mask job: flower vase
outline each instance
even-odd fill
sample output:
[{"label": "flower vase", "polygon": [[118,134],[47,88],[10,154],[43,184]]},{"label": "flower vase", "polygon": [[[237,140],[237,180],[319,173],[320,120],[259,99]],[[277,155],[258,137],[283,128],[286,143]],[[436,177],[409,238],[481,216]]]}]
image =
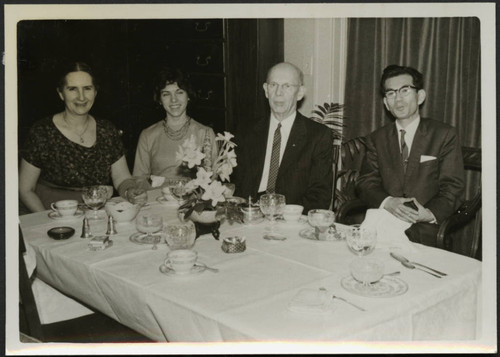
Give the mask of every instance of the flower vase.
[{"label": "flower vase", "polygon": [[220,234],[219,230],[220,226],[220,221],[216,218],[217,210],[206,210],[199,213],[195,211],[192,212],[189,218],[195,223],[196,231],[196,238],[202,235],[211,233],[213,237],[218,241]]}]

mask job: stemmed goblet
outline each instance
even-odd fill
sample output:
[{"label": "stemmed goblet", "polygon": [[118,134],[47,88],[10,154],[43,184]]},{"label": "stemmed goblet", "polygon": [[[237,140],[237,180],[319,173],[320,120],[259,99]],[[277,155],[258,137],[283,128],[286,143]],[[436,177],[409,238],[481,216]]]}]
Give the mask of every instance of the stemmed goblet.
[{"label": "stemmed goblet", "polygon": [[94,214],[88,219],[96,220],[100,219],[97,212],[106,202],[107,198],[107,190],[105,186],[94,185],[96,186],[90,186],[85,188],[82,194],[82,198],[84,202],[88,207],[94,211]]},{"label": "stemmed goblet", "polygon": [[156,249],[156,245],[158,242],[159,238],[153,236],[153,233],[157,233],[163,229],[163,220],[162,216],[155,214],[147,213],[143,213],[138,215],[136,219],[136,224],[137,230],[142,233],[146,233],[146,236],[142,240],[147,243],[152,242],[153,244],[153,249]]},{"label": "stemmed goblet", "polygon": [[281,194],[271,193],[269,194],[265,194],[260,197],[260,208],[263,214],[269,219],[270,223],[269,231],[274,233],[274,229],[276,218],[282,215],[286,204],[285,196]]},{"label": "stemmed goblet", "polygon": [[186,184],[186,180],[180,179],[176,180],[174,180],[170,181],[168,186],[173,197],[178,201],[179,205],[181,205],[186,199],[189,195],[187,191]]},{"label": "stemmed goblet", "polygon": [[308,221],[311,226],[315,228],[315,238],[318,240],[326,240],[326,235],[330,227],[334,223],[335,215],[333,211],[322,209],[313,209],[308,212]]}]

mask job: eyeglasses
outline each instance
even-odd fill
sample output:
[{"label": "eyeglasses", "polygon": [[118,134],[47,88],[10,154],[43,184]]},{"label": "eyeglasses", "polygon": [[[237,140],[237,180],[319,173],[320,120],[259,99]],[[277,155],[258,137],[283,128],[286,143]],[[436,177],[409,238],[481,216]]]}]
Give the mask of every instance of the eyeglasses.
[{"label": "eyeglasses", "polygon": [[395,98],[397,93],[398,93],[403,97],[405,97],[409,95],[411,91],[411,89],[418,89],[414,86],[410,85],[405,85],[398,89],[393,89],[385,91],[385,97],[388,99],[393,99]]},{"label": "eyeglasses", "polygon": [[299,87],[299,85],[297,84],[291,84],[287,83],[281,84],[281,85],[275,82],[270,82],[272,83],[267,83],[267,88],[272,91],[276,90],[279,87],[281,87],[283,91],[289,92],[290,91],[295,87]]}]

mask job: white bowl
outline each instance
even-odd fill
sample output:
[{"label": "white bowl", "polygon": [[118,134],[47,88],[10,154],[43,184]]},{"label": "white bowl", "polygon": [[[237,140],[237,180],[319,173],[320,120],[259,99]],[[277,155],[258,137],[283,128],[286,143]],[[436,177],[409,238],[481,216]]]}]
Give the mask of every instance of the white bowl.
[{"label": "white bowl", "polygon": [[133,204],[127,201],[117,202],[113,202],[111,201],[106,203],[105,208],[108,214],[112,216],[115,222],[130,222],[135,218],[141,207],[141,204]]},{"label": "white bowl", "polygon": [[302,214],[304,207],[300,205],[291,204],[287,204],[284,209],[283,214],[283,218],[287,221],[291,222],[295,222],[299,220],[302,215]]}]

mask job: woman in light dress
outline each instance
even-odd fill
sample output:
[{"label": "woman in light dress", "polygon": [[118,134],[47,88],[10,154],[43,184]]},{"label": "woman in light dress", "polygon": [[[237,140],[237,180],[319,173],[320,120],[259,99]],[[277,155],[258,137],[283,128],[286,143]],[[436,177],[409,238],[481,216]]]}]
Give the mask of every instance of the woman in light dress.
[{"label": "woman in light dress", "polygon": [[164,119],[143,130],[140,135],[136,152],[133,174],[136,177],[160,176],[169,179],[180,179],[189,177],[189,173],[183,165],[181,160],[176,157],[176,153],[185,140],[193,138],[197,147],[201,147],[206,156],[202,163],[205,168],[211,168],[217,154],[214,130],[196,121],[187,114],[187,109],[189,102],[194,95],[191,85],[187,77],[180,69],[165,67],[158,73],[154,87],[154,100],[165,109],[166,115]]}]

